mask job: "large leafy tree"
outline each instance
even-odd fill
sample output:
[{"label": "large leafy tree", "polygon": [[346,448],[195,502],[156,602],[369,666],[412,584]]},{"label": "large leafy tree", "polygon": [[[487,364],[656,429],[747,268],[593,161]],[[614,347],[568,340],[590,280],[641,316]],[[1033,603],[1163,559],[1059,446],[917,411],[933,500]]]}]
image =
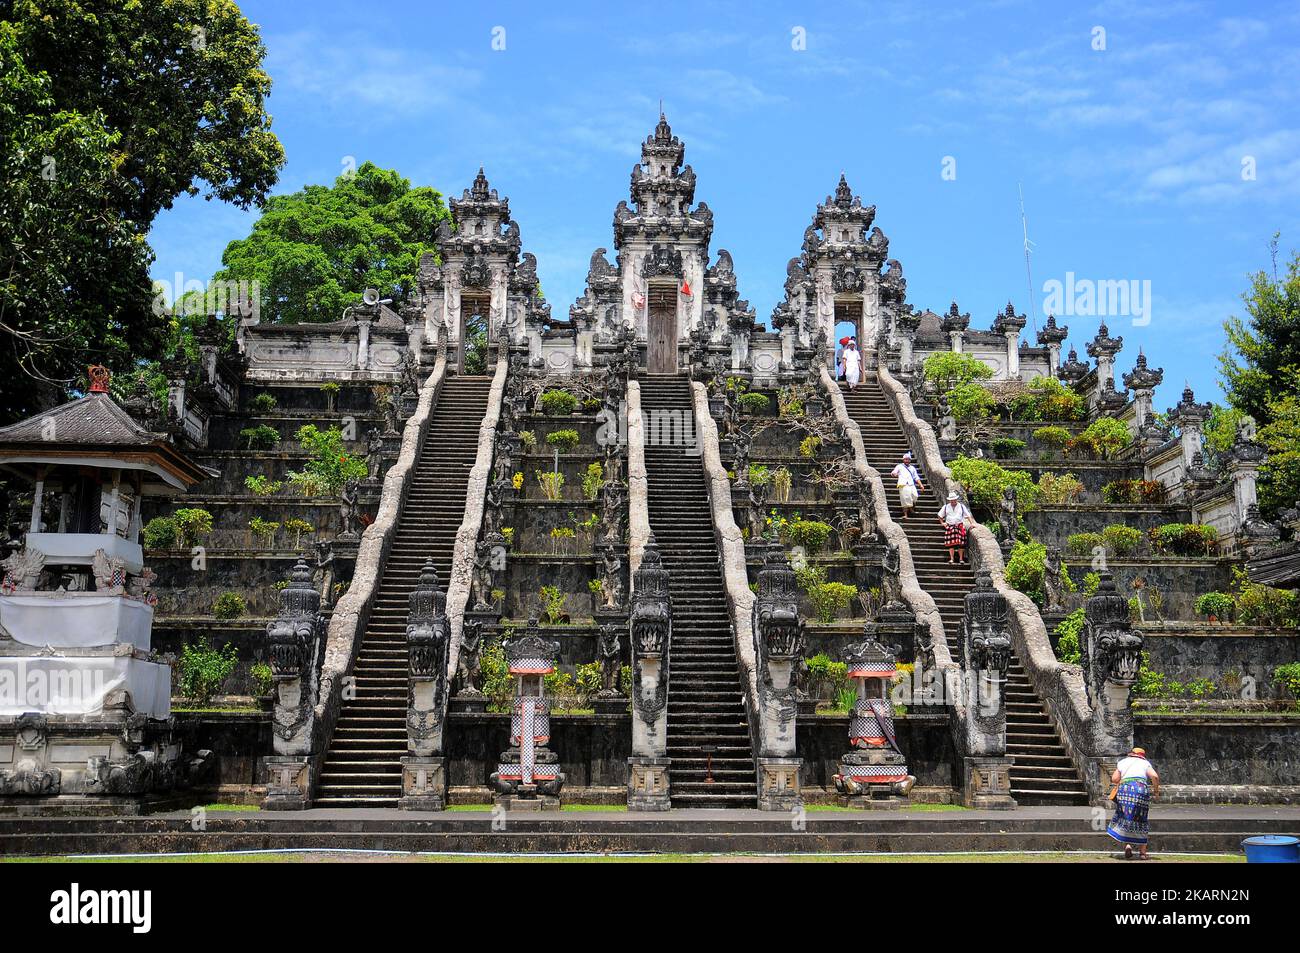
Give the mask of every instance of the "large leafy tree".
[{"label": "large leafy tree", "polygon": [[272,198],[248,237],[229,243],[223,257],[223,267],[214,278],[220,281],[256,281],[260,287],[260,320],[289,323],[337,320],[348,305],[354,304],[364,289],[373,287],[398,300],[414,290],[420,255],[433,250],[437,223],[451,218],[439,192],[430,187],[412,187],[408,179],[368,162],[337,178],[333,186],[311,185],[296,193]]},{"label": "large leafy tree", "polygon": [[1297,448],[1300,414],[1300,253],[1293,253],[1283,275],[1277,269],[1277,237],[1272,244],[1274,264],[1271,274],[1262,271],[1252,276],[1249,290],[1243,295],[1246,317],[1232,316],[1224,323],[1229,345],[1220,358],[1225,390],[1232,408],[1251,416],[1258,425],[1258,438],[1269,451],[1269,459],[1261,471],[1260,502],[1266,513],[1273,513],[1300,500],[1300,452]]},{"label": "large leafy tree", "polygon": [[0,4],[0,311],[0,415],[13,419],[51,402],[78,383],[88,362],[101,361],[119,369],[162,352],[176,333],[169,316],[154,308],[148,269],[154,257],[145,238],[156,215],[182,194],[201,194],[244,207],[261,206],[283,163],[283,151],[263,107],[271,82],[260,66],[265,53],[257,30],[230,0],[12,0]]}]

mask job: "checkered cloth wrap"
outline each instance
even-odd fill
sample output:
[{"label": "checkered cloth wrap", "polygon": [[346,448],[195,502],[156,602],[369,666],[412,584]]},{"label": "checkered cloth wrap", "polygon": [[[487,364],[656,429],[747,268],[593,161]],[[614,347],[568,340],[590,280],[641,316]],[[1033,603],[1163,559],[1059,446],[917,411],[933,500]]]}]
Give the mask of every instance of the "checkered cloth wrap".
[{"label": "checkered cloth wrap", "polygon": [[[539,781],[554,780],[560,772],[560,764],[541,764],[533,765],[529,770],[528,781]],[[525,781],[523,765],[516,763],[498,763],[497,774],[501,779]]]},{"label": "checkered cloth wrap", "polygon": [[905,780],[908,776],[905,765],[842,765],[842,776],[858,782],[881,783],[887,783]]},{"label": "checkered cloth wrap", "polygon": [[531,783],[535,776],[535,749],[538,744],[545,744],[549,739],[549,709],[544,698],[533,697],[517,697],[512,715],[512,738],[520,749],[519,777],[523,783]]},{"label": "checkered cloth wrap", "polygon": [[862,741],[873,747],[883,747],[892,745],[895,737],[892,709],[892,704],[882,699],[859,699],[851,717],[849,732],[851,745]]},{"label": "checkered cloth wrap", "polygon": [[516,698],[511,718],[511,735],[512,743],[522,745],[525,733],[524,728],[524,702],[531,702],[531,739],[536,744],[543,745],[549,742],[549,707],[545,699],[535,698]]},{"label": "checkered cloth wrap", "polygon": [[846,672],[847,678],[865,678],[869,677],[884,678],[892,678],[898,673],[894,661],[877,661],[854,663]]},{"label": "checkered cloth wrap", "polygon": [[960,548],[966,546],[966,540],[967,530],[963,523],[945,524],[945,535],[944,546],[952,548]]},{"label": "checkered cloth wrap", "polygon": [[550,674],[555,671],[554,660],[542,658],[520,658],[511,662],[508,670],[511,675],[543,675]]}]

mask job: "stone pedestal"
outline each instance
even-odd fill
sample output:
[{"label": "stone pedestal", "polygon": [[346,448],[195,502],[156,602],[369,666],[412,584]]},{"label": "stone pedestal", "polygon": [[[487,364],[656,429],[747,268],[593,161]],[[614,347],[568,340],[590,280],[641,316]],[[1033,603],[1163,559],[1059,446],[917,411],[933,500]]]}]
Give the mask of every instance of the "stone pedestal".
[{"label": "stone pedestal", "polygon": [[963,805],[971,808],[991,810],[1013,810],[1018,806],[1011,795],[1009,771],[1014,759],[1006,757],[977,757],[964,757]]},{"label": "stone pedestal", "polygon": [[268,777],[266,798],[262,805],[262,810],[303,810],[311,806],[312,766],[309,758],[304,756],[267,756],[264,761]]},{"label": "stone pedestal", "polygon": [[630,811],[665,811],[671,808],[669,792],[669,778],[670,758],[634,757],[628,759],[629,772],[627,806]]},{"label": "stone pedestal", "polygon": [[628,696],[618,695],[607,697],[596,696],[593,702],[595,714],[623,714],[627,712],[630,702]]},{"label": "stone pedestal", "polygon": [[802,758],[758,758],[759,784],[758,809],[770,811],[789,811],[803,806],[799,776],[802,764]]},{"label": "stone pedestal", "polygon": [[495,795],[493,801],[494,805],[512,813],[529,812],[558,811],[562,808],[559,796],[543,795],[536,793],[536,785],[528,785],[520,784],[518,794],[506,795],[499,794]]},{"label": "stone pedestal", "polygon": [[487,696],[481,694],[459,694],[452,697],[450,708],[453,712],[482,714],[486,711],[488,701]]},{"label": "stone pedestal", "polygon": [[402,770],[402,794],[398,805],[402,810],[423,811],[440,811],[446,808],[446,758],[406,756],[401,758]]}]

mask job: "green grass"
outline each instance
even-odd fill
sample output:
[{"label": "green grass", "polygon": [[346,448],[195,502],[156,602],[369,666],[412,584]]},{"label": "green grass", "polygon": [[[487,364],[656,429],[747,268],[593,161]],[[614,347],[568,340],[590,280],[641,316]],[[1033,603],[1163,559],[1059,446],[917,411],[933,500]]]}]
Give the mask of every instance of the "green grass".
[{"label": "green grass", "polygon": [[[627,812],[627,805],[574,804],[562,804],[561,812]],[[470,804],[450,805],[446,807],[446,811],[461,812],[492,812],[494,805],[486,803],[482,804]]]},{"label": "green grass", "polygon": [[232,812],[255,811],[261,810],[258,805],[236,804],[215,803],[202,806],[202,810],[214,812]]},{"label": "green grass", "polygon": [[[860,863],[1123,863],[1118,853],[1108,852],[1086,853],[1045,852],[1039,853],[866,854],[670,854],[597,856],[550,855],[490,856],[392,853],[322,852],[210,855],[161,855],[118,857],[20,857],[0,858],[0,862],[29,863],[330,863],[338,862],[549,863],[722,863],[733,862]],[[1151,863],[1242,863],[1245,856],[1216,854],[1153,854]]]},{"label": "green grass", "polygon": [[[963,811],[968,809],[960,805],[946,804],[917,803],[906,805],[895,810],[906,812],[940,812]],[[841,812],[859,814],[865,813],[863,809],[843,806],[835,804],[815,804],[806,806],[806,810],[810,812]]]}]

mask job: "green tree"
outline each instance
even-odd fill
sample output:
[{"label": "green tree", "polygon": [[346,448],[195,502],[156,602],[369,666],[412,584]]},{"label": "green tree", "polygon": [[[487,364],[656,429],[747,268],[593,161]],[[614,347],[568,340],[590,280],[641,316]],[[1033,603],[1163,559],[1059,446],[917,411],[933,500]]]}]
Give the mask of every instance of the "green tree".
[{"label": "green tree", "polygon": [[1229,345],[1219,357],[1225,390],[1232,408],[1251,416],[1259,426],[1258,438],[1271,453],[1261,470],[1260,497],[1262,509],[1270,515],[1300,499],[1300,453],[1295,449],[1300,432],[1296,422],[1300,404],[1300,253],[1293,252],[1283,275],[1278,275],[1277,262],[1278,251],[1276,234],[1271,245],[1273,260],[1272,274],[1261,271],[1251,277],[1249,290],[1242,296],[1247,317],[1229,316],[1224,326]]},{"label": "green tree", "polygon": [[355,303],[366,288],[377,288],[386,296],[402,299],[414,289],[421,254],[435,250],[434,238],[438,222],[451,219],[440,193],[431,187],[414,187],[396,172],[366,162],[353,173],[340,176],[332,186],[312,185],[296,193],[272,198],[248,237],[229,243],[223,256],[223,267],[214,278],[220,281],[258,281],[261,290],[261,320],[286,323],[338,320],[346,307]]},{"label": "green tree", "polygon": [[154,256],[145,238],[157,214],[182,194],[199,194],[201,182],[208,185],[206,196],[242,206],[261,205],[284,160],[263,105],[271,83],[260,65],[265,52],[258,33],[230,0],[11,0],[0,23],[0,321],[0,404],[6,417],[24,416],[60,398],[79,384],[86,364],[97,360],[119,370],[165,352],[180,331],[154,304],[148,270]]}]

